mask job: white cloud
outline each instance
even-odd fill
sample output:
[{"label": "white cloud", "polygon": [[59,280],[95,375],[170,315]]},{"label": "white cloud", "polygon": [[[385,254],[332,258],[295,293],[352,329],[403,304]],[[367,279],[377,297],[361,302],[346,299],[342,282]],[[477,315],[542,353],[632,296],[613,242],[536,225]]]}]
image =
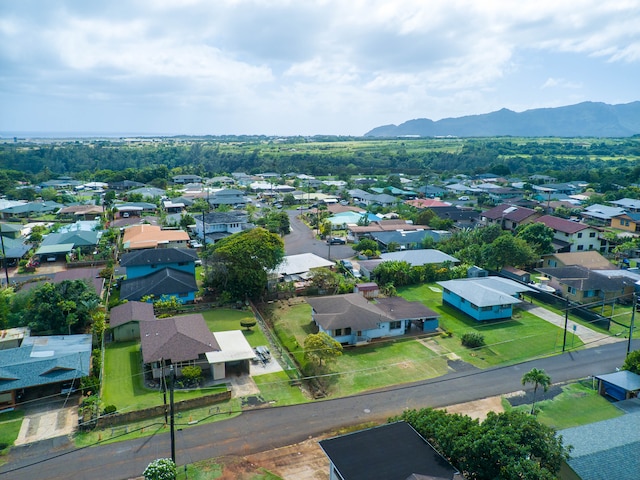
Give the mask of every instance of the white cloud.
[{"label": "white cloud", "polygon": [[[228,126],[244,133],[262,133],[278,124],[282,134],[334,132],[338,124],[344,133],[359,134],[379,124],[420,117],[440,118],[501,108],[528,108],[569,103],[574,100],[637,101],[637,90],[628,79],[640,77],[640,0],[559,2],[555,0],[522,1],[420,0],[311,0],[303,2],[291,0],[153,0],[94,2],[25,0],[0,4],[0,100],[31,105],[42,114],[0,120],[0,130],[55,128],[38,122],[56,116],[45,110],[59,107],[60,100],[69,103],[69,111],[82,112],[84,98],[93,110],[83,115],[82,126],[101,115],[100,124],[123,121],[112,117],[114,105],[129,108],[128,125],[138,125],[137,132],[164,121],[163,132],[173,129],[172,117],[200,118],[194,122],[206,129],[229,120]],[[153,104],[154,118],[147,111]]]}]

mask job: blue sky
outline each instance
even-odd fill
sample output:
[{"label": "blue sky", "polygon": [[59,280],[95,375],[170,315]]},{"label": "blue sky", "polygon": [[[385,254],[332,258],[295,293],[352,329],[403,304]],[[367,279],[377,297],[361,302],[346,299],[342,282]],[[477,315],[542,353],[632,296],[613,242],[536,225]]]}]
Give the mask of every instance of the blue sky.
[{"label": "blue sky", "polygon": [[0,132],[83,132],[172,134],[360,135],[377,126],[420,118],[441,119],[508,108],[516,111],[594,101],[616,104],[640,100],[640,0],[593,1],[463,0],[112,0],[103,3],[80,0],[4,0],[0,6]]}]

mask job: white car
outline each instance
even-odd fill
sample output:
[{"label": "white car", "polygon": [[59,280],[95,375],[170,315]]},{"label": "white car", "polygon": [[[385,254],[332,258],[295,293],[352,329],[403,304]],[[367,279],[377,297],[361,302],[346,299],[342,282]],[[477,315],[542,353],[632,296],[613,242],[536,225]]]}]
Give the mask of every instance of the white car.
[{"label": "white car", "polygon": [[470,197],[468,196],[462,196],[458,197],[458,200],[463,201],[469,201],[470,199]]}]

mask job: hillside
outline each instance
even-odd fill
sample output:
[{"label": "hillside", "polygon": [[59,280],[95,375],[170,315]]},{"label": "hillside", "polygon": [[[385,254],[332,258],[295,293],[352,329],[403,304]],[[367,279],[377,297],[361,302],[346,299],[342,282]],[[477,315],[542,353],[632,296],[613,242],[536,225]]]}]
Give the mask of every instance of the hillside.
[{"label": "hillside", "polygon": [[390,137],[411,136],[430,137],[445,136],[468,137],[510,136],[533,137],[625,137],[640,134],[640,100],[627,104],[611,105],[603,103],[587,102],[564,107],[535,109],[519,112],[504,109],[486,114],[465,116],[456,118],[447,118],[435,121],[426,118],[410,120],[399,125],[388,125],[377,127],[366,133],[367,137]]}]

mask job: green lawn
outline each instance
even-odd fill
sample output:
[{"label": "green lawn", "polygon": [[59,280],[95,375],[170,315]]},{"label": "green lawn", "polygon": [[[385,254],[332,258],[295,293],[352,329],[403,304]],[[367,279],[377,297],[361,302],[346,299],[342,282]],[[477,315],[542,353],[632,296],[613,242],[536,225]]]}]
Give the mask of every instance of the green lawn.
[{"label": "green lawn", "polygon": [[[536,357],[550,355],[562,351],[563,329],[556,326],[520,309],[516,309],[511,319],[486,322],[479,322],[451,307],[442,304],[440,287],[434,284],[424,284],[398,289],[398,294],[410,301],[419,301],[440,314],[440,327],[451,333],[450,337],[442,336],[436,340],[444,350],[455,353],[464,360],[482,368],[495,365],[514,362]],[[467,332],[476,332],[484,335],[486,346],[479,349],[471,350],[461,345],[460,336]],[[568,331],[567,336],[567,344],[576,348],[584,345],[579,338]]]},{"label": "green lawn", "polygon": [[268,341],[258,324],[250,330],[243,329],[239,323],[244,320],[254,320],[254,316],[251,310],[243,310],[220,308],[222,309],[213,309],[202,312],[208,327],[213,332],[219,331],[242,330],[245,337],[250,345],[253,347],[261,345],[268,345]]},{"label": "green lawn", "polygon": [[[15,441],[19,433],[24,415],[24,412],[19,410],[12,411],[0,414],[0,456],[6,454]],[[2,462],[0,459],[0,465]]]},{"label": "green lawn", "polygon": [[[542,423],[558,430],[583,425],[616,417],[624,413],[595,391],[590,380],[580,382],[563,386],[563,393],[550,400],[536,402],[537,419]],[[531,404],[515,407],[516,409],[530,412]]]},{"label": "green lawn", "polygon": [[[147,388],[143,385],[142,370],[142,360],[138,342],[120,342],[106,345],[102,398],[102,404],[107,405],[115,405],[121,412],[138,410],[149,407],[163,404],[163,396],[160,390]],[[199,389],[190,391],[175,391],[175,401],[198,397],[214,390],[208,389]]]},{"label": "green lawn", "polygon": [[267,402],[273,402],[273,404],[278,406],[305,403],[311,400],[304,395],[304,394],[299,386],[295,385],[291,385],[290,380],[285,371],[255,376],[254,375],[253,379],[260,390],[261,397]]}]

